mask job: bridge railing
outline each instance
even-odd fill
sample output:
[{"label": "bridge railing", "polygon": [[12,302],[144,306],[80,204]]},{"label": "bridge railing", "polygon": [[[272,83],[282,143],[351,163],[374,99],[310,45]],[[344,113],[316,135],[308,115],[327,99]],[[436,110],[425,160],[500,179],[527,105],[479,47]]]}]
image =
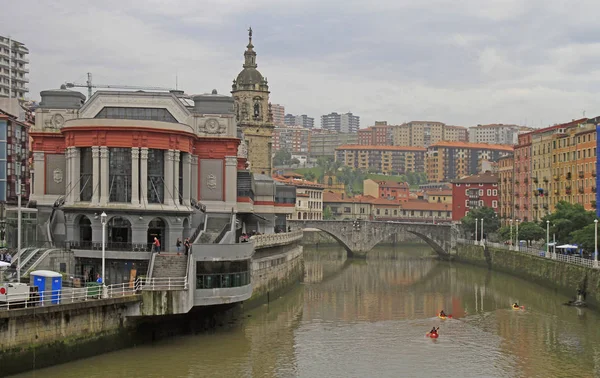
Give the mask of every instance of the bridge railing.
[{"label": "bridge railing", "polygon": [[257,249],[289,244],[295,241],[302,239],[303,233],[302,229],[295,231],[289,232],[270,234],[256,235],[251,237],[250,240],[254,242],[254,248]]},{"label": "bridge railing", "polygon": [[186,290],[188,287],[188,282],[187,277],[159,277],[155,278],[139,278],[136,284],[139,290],[155,291],[168,290]]},{"label": "bridge railing", "polygon": [[[540,248],[518,246],[518,247],[508,245],[500,243],[488,242],[484,242],[485,245],[500,249],[516,251],[525,254],[531,255],[542,258],[546,258],[571,264],[592,268],[599,269],[600,267],[595,260],[571,255],[567,255],[559,253],[551,252],[547,255],[545,250]],[[480,241],[465,239],[458,239],[458,242],[463,244],[482,245]]]}]

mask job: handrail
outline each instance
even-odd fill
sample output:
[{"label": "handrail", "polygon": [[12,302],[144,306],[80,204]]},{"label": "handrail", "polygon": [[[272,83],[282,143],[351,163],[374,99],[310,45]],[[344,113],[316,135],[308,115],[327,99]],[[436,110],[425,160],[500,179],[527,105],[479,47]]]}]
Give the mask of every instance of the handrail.
[{"label": "handrail", "polygon": [[155,258],[157,254],[156,253],[152,253],[149,266],[148,268],[147,277],[150,278],[152,277],[152,274],[155,262]]},{"label": "handrail", "polygon": [[195,244],[196,240],[205,229],[206,222],[202,223],[200,223],[197,227],[195,231],[190,238],[193,244],[194,242]]},{"label": "handrail", "polygon": [[187,290],[187,277],[158,277],[156,278],[138,278],[137,284],[139,290],[153,291],[164,290]]},{"label": "handrail", "polygon": [[[22,272],[22,275],[25,275],[37,267],[48,255],[54,251],[60,251],[60,249],[56,248],[49,248],[44,251],[40,257],[36,259],[30,267],[24,272]],[[20,266],[24,268],[24,264]]]},{"label": "handrail", "polygon": [[227,223],[223,228],[219,234],[216,238],[213,243],[215,244],[219,244],[220,242],[228,232],[229,232],[231,227],[231,223]]},{"label": "handrail", "polygon": [[271,234],[255,235],[249,238],[252,242],[253,240],[255,249],[268,247],[273,246],[288,244],[297,240],[301,239],[303,236],[303,230],[297,230],[292,232]]}]

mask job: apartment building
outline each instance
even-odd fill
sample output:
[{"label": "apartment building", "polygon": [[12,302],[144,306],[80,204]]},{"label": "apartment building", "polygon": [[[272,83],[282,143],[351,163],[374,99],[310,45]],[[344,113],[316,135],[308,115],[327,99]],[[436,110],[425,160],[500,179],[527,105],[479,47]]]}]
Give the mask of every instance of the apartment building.
[{"label": "apartment building", "polygon": [[300,178],[294,177],[273,176],[273,179],[278,182],[283,183],[287,185],[296,187],[296,204],[294,214],[291,219],[319,220],[323,220],[323,185]]},{"label": "apartment building", "polygon": [[514,157],[513,161],[514,167],[514,217],[525,222],[532,220],[532,211],[531,200],[533,183],[531,178],[532,174],[532,132],[518,134],[518,142],[514,149]]},{"label": "apartment building", "polygon": [[343,145],[354,145],[358,143],[358,135],[355,133],[342,133],[319,129],[312,129],[310,136],[310,156],[314,158],[323,156],[328,157],[335,157],[337,148]]},{"label": "apartment building", "polygon": [[285,122],[285,108],[283,105],[277,104],[271,104],[271,110],[273,119],[273,123],[275,127],[283,127],[286,125]]},{"label": "apartment building", "polygon": [[509,145],[513,145],[518,143],[518,136],[520,133],[533,131],[533,128],[511,124],[508,125],[504,124],[489,124],[485,125],[479,125],[470,128],[468,133],[469,137],[469,142],[474,143],[504,144]]},{"label": "apartment building", "polygon": [[311,140],[310,130],[305,128],[296,126],[297,127],[279,127],[274,129],[272,143],[273,151],[279,151],[280,149],[284,149],[292,154],[307,155],[310,151],[310,144]]},{"label": "apartment building", "polygon": [[[510,219],[515,219],[514,210],[514,198],[513,194],[514,182],[514,155],[511,154],[500,158],[498,162],[498,175],[499,179],[498,183],[499,187],[499,207],[500,205],[499,213],[500,219],[503,225],[507,225]],[[537,185],[534,178],[534,185]]]},{"label": "apartment building", "polygon": [[358,143],[362,145],[367,145],[388,146],[393,144],[392,126],[387,125],[387,122],[383,121],[384,122],[375,122],[375,125],[358,131]]},{"label": "apartment building", "polygon": [[466,127],[445,125],[444,130],[444,136],[443,140],[450,141],[469,142],[468,130]]},{"label": "apartment building", "polygon": [[314,129],[314,118],[310,117],[309,118],[306,114],[300,115],[286,114],[284,118],[284,122],[286,126],[297,126],[302,127],[308,129]]},{"label": "apartment building", "polygon": [[497,212],[499,208],[498,203],[499,199],[498,194],[499,175],[489,172],[473,175],[452,181],[452,194],[453,198],[452,209],[452,217],[453,221],[459,221],[473,209],[483,207],[489,207],[493,209]]},{"label": "apartment building", "polygon": [[500,157],[513,153],[513,146],[497,145],[478,143],[456,142],[441,141],[432,145],[427,149],[426,158],[426,171],[429,182],[448,182],[465,176],[477,174],[481,171],[483,161],[497,162]]},{"label": "apartment building", "polygon": [[378,198],[382,198],[399,201],[407,201],[410,197],[410,189],[408,183],[404,182],[386,181],[376,181],[371,179],[363,180],[363,194]]},{"label": "apartment building", "polygon": [[385,174],[393,174],[397,175],[404,174],[408,172],[424,172],[424,160],[426,148],[395,146],[374,146],[352,145],[344,145],[336,148],[336,161],[340,162],[344,165],[359,169]]},{"label": "apartment building", "polygon": [[26,204],[29,197],[30,189],[30,170],[28,165],[29,159],[29,126],[25,123],[18,121],[16,117],[0,110],[0,201],[13,205],[17,205],[18,184],[20,180],[23,203]]},{"label": "apartment building", "polygon": [[401,146],[427,147],[430,145],[442,141],[466,141],[467,135],[467,129],[459,126],[447,126],[443,123],[439,122],[423,121],[414,121],[400,125],[392,127],[392,139],[393,145]]},{"label": "apartment building", "polygon": [[28,67],[29,61],[28,57],[29,51],[24,44],[13,39],[6,37],[0,36],[0,97],[24,98],[29,91],[28,85],[29,81],[29,71]]},{"label": "apartment building", "polygon": [[329,114],[321,116],[321,129],[326,130],[335,131],[343,133],[355,133],[359,131],[360,125],[360,117],[354,115],[350,112],[343,114],[339,114],[335,112]]}]

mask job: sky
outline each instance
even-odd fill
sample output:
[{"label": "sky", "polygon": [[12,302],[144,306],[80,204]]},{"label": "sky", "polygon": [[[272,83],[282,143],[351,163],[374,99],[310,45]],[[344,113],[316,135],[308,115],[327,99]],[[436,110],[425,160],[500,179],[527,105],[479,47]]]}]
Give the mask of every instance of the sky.
[{"label": "sky", "polygon": [[248,26],[252,27],[258,67],[269,83],[272,103],[284,104],[287,113],[310,115],[320,126],[320,116],[332,112],[351,112],[361,117],[361,127],[372,125],[376,120],[396,124],[413,120],[429,120],[464,126],[492,123],[511,123],[539,127],[600,114],[597,90],[600,86],[600,0],[334,0],[94,0],[32,0],[26,1],[0,0],[0,35],[14,37],[30,49],[30,97],[37,101],[41,90],[56,88],[66,82],[85,82],[87,72],[93,73],[93,83],[162,87],[178,87],[190,94],[210,92],[230,93],[232,81],[242,68]]}]

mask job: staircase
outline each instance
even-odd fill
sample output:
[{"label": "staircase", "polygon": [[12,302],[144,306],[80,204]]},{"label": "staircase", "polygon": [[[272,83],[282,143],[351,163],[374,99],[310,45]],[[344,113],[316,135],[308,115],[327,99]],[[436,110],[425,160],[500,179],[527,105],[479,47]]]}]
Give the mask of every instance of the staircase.
[{"label": "staircase", "polygon": [[156,254],[154,257],[154,262],[151,274],[151,278],[181,278],[187,276],[187,266],[188,256],[172,254]]}]

